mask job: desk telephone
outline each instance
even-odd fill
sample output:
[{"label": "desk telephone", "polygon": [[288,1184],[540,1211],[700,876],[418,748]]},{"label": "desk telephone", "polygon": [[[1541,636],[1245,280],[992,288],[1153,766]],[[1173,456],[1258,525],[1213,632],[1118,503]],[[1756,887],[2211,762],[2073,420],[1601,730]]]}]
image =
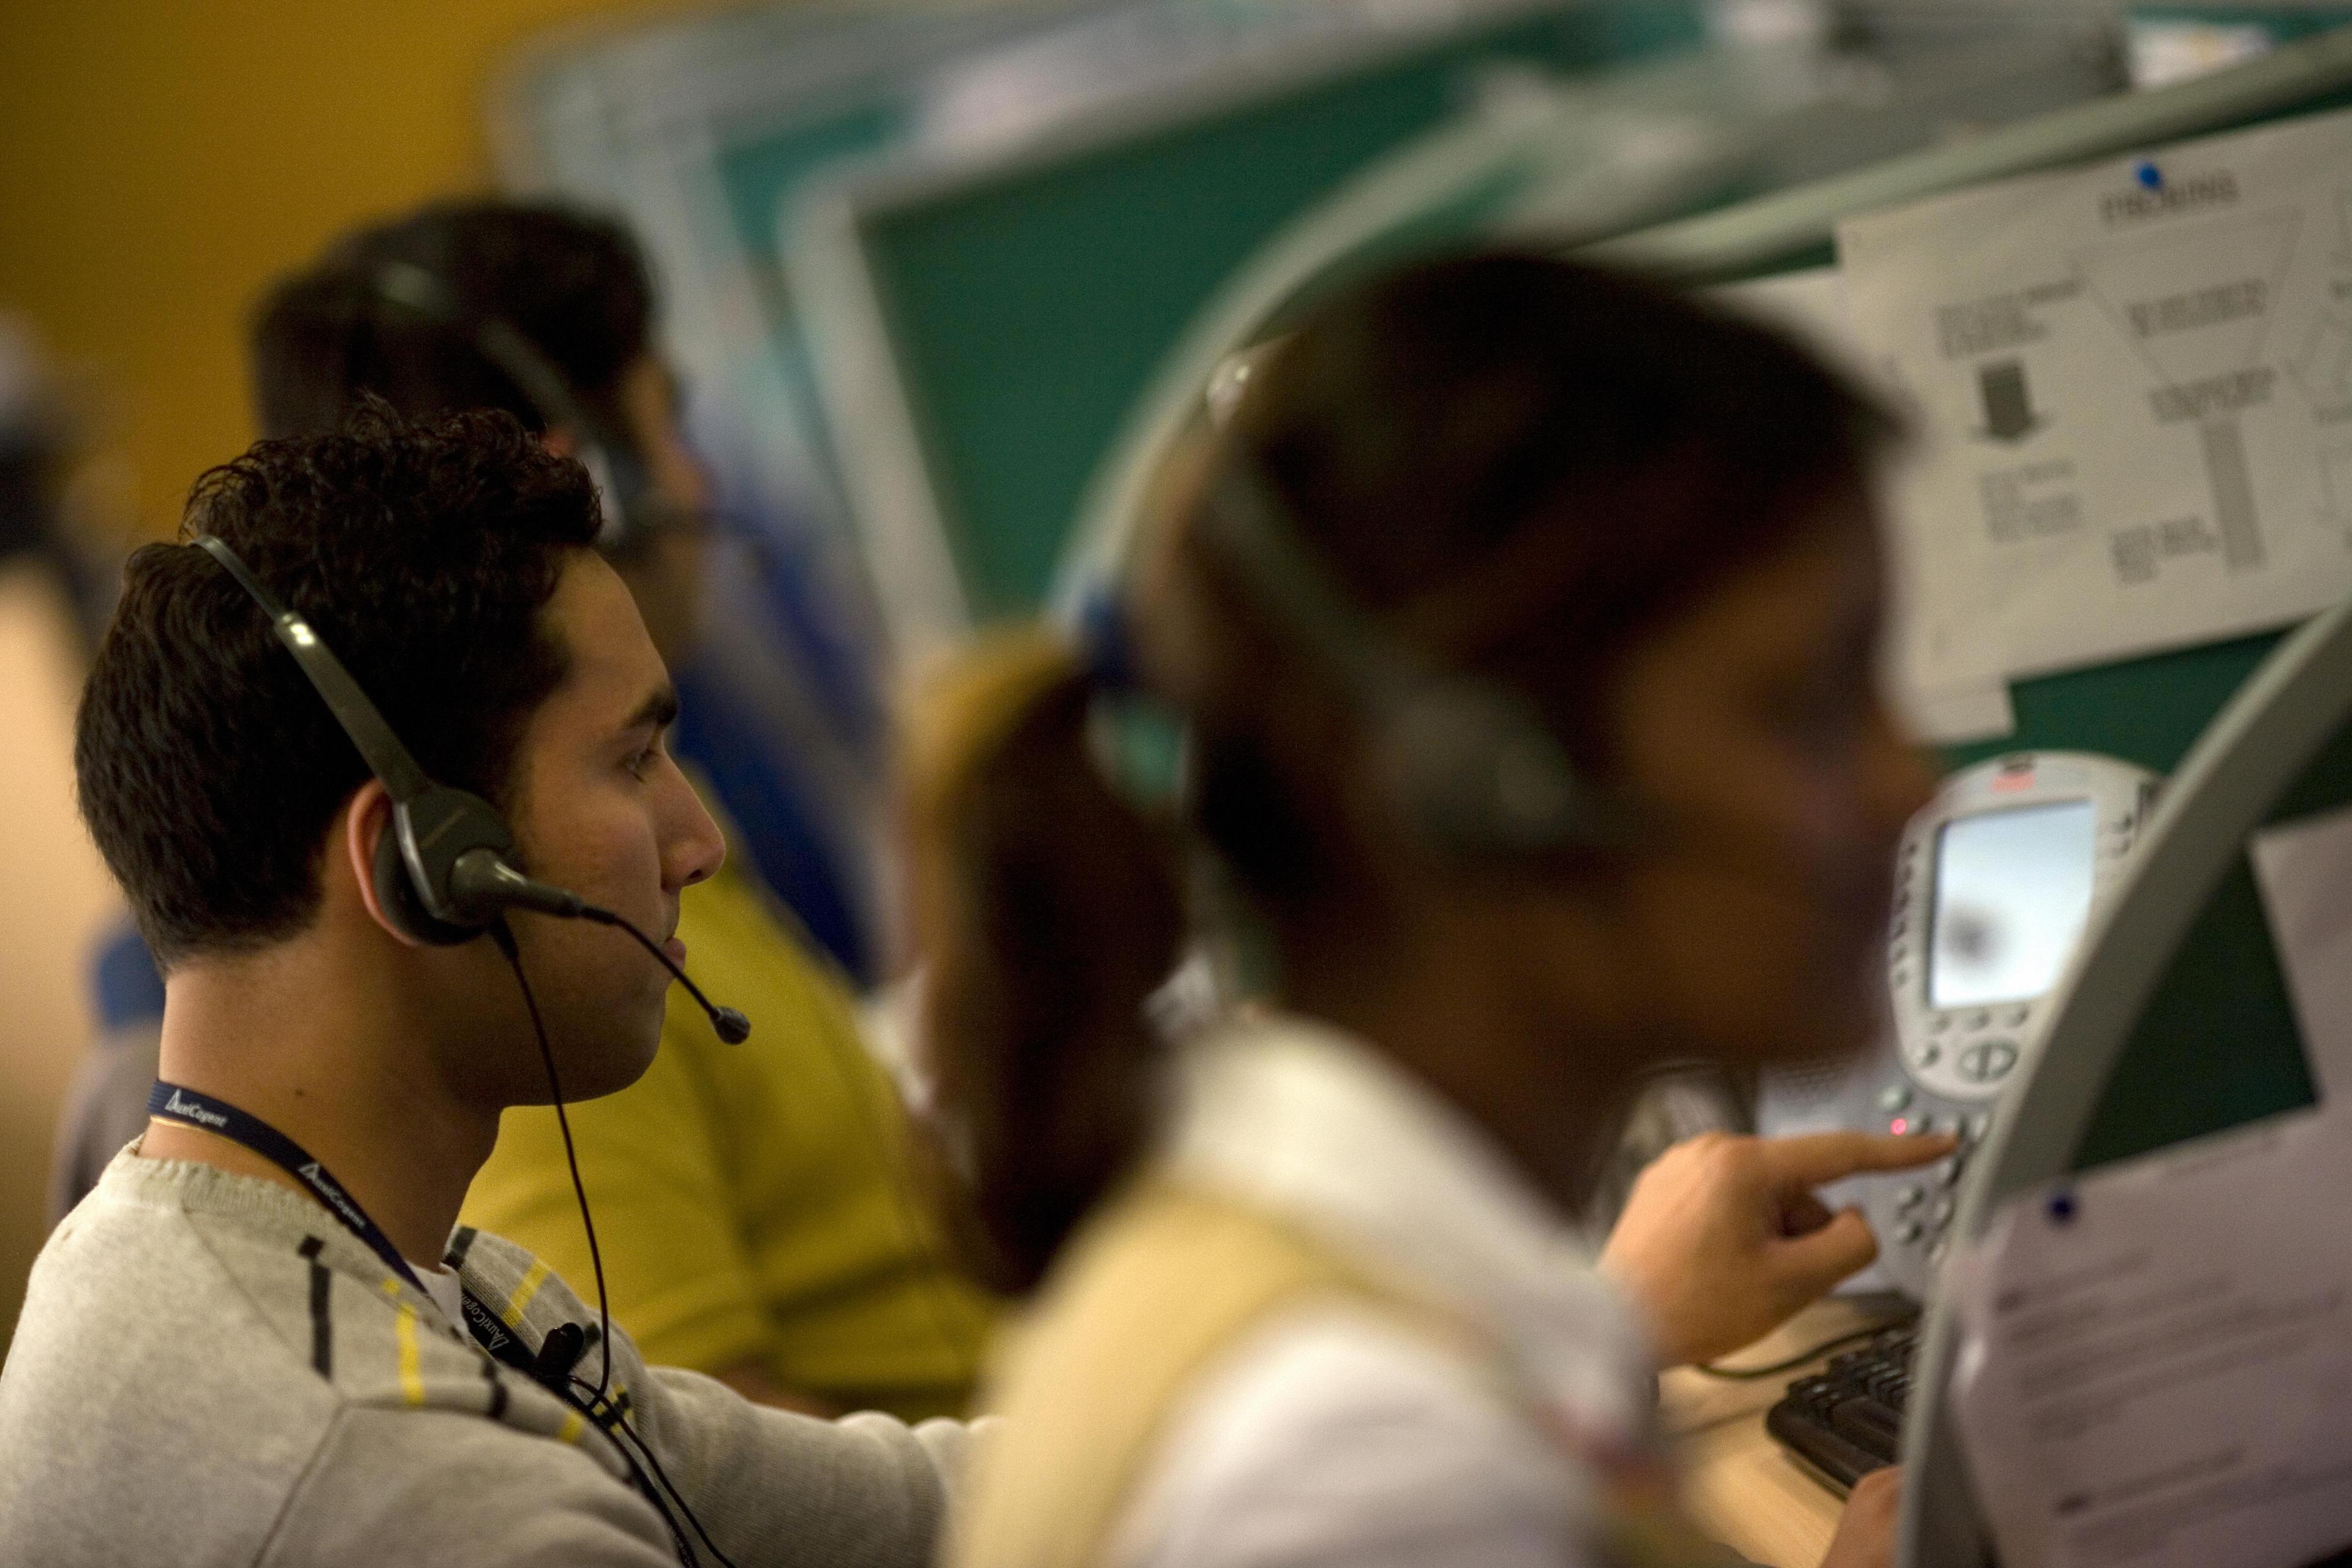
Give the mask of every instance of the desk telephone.
[{"label": "desk telephone", "polygon": [[1825,1203],[1860,1205],[1880,1243],[1879,1263],[1854,1281],[1855,1289],[1894,1288],[1922,1300],[1942,1254],[1961,1172],[2041,1026],[2051,989],[2067,966],[2095,904],[2110,893],[2147,815],[2159,781],[2145,769],[2083,752],[2010,753],[1957,773],[1906,830],[1899,848],[1886,967],[1892,1006],[1891,1035],[1858,1060],[1766,1072],[1759,1088],[1758,1130],[1774,1135],[1850,1127],[1899,1133],[1957,1132],[1962,1147],[1932,1168],[1856,1178],[1824,1191]]}]

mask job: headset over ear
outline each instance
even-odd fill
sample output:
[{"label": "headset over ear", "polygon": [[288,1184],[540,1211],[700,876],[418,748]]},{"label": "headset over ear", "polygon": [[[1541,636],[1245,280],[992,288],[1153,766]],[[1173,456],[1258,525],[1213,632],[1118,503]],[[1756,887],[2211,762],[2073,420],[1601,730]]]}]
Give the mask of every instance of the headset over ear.
[{"label": "headset over ear", "polygon": [[588,471],[599,495],[603,526],[596,547],[608,555],[624,554],[644,541],[653,526],[653,486],[645,464],[628,443],[615,439],[589,411],[556,363],[509,321],[470,309],[447,279],[417,263],[397,259],[377,262],[369,275],[370,284],[379,300],[468,335],[478,353],[509,377],[532,404],[545,426],[568,430],[577,444],[576,458]]},{"label": "headset over ear", "polygon": [[432,782],[339,659],[302,616],[279,602],[223,540],[201,533],[193,541],[225,568],[269,618],[273,629],[392,799],[392,829],[379,837],[371,874],[379,906],[402,932],[431,945],[457,945],[486,932],[499,933],[504,912],[514,908],[611,926],[624,931],[675,977],[709,1017],[719,1039],[730,1045],[748,1039],[751,1025],[740,1011],[714,1004],[657,944],[628,920],[561,888],[530,879],[514,867],[514,837],[496,810],[478,795]]},{"label": "headset over ear", "polygon": [[1433,667],[1402,646],[1349,601],[1342,585],[1317,561],[1268,483],[1245,465],[1235,465],[1214,484],[1204,516],[1207,538],[1278,626],[1301,642],[1336,676],[1361,712],[1380,782],[1408,828],[1438,852],[1465,862],[1529,858],[1611,845],[1622,837],[1605,801],[1583,781],[1560,742],[1528,699],[1496,682]]},{"label": "headset over ear", "polygon": [[516,849],[512,835],[494,808],[478,795],[432,782],[337,658],[303,617],[279,602],[224,541],[206,533],[194,541],[230,574],[269,617],[275,633],[295,658],[391,797],[393,821],[377,841],[372,877],[379,905],[404,933],[424,942],[445,946],[464,942],[485,931],[511,900],[498,898],[493,890],[503,884],[493,865],[520,879],[509,863]]}]

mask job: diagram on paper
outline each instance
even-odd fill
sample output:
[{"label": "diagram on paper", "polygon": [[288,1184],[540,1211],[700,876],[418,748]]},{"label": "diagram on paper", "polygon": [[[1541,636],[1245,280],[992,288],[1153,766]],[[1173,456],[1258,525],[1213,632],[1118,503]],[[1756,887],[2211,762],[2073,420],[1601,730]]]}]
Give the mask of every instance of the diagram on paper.
[{"label": "diagram on paper", "polygon": [[1854,333],[1872,360],[1888,365],[1937,437],[1904,493],[1902,552],[1921,588],[1909,654],[1926,685],[1990,645],[2014,679],[2279,626],[2352,592],[2352,112],[2338,111],[2158,148],[2071,170],[2027,174],[1841,223],[1839,259]]},{"label": "diagram on paper", "polygon": [[[2224,570],[2235,574],[2260,569],[2267,558],[2239,414],[2272,399],[2276,374],[2261,361],[2301,224],[2300,213],[2287,209],[2225,222],[2205,222],[2193,227],[2078,254],[2074,258],[2094,297],[2156,379],[2151,401],[2159,426],[2194,426],[2210,489],[2213,528]],[[2128,545],[2119,534],[2115,554],[2118,582],[2143,582],[2152,577],[2158,524],[2140,524]]]}]

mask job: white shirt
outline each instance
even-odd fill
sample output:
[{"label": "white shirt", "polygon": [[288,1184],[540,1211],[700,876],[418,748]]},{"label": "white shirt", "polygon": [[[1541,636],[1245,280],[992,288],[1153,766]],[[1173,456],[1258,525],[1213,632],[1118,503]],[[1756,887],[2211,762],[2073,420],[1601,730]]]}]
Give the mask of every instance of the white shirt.
[{"label": "white shirt", "polygon": [[463,1288],[458,1274],[444,1266],[436,1265],[429,1268],[411,1262],[410,1267],[420,1283],[450,1323],[461,1329],[467,1325],[462,1308]]},{"label": "white shirt", "polygon": [[1595,1479],[1537,1419],[1603,1447],[1630,1449],[1646,1442],[1651,1405],[1649,1350],[1615,1291],[1593,1271],[1589,1246],[1508,1164],[1483,1131],[1361,1043],[1311,1021],[1281,1016],[1235,1024],[1186,1048],[1178,1115],[1160,1168],[1184,1184],[1223,1192],[1299,1224],[1360,1268],[1473,1326],[1499,1348],[1507,1380],[1497,1380],[1494,1363],[1412,1332],[1391,1315],[1339,1304],[1293,1310],[1252,1333],[1179,1409],[1112,1542],[1118,1568],[1303,1568],[1309,1564],[1444,1563],[1447,1568],[1554,1568],[1588,1562]]}]

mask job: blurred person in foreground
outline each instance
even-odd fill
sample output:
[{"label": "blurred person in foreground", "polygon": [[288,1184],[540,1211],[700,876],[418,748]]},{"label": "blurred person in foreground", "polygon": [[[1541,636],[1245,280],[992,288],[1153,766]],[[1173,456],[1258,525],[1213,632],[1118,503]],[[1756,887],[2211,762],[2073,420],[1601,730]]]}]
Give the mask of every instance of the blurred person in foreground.
[{"label": "blurred person in foreground", "polygon": [[[581,1172],[597,1205],[613,1311],[653,1360],[709,1373],[757,1401],[821,1413],[872,1406],[912,1419],[961,1409],[977,1372],[992,1303],[948,1263],[912,1188],[915,1159],[897,1088],[865,1046],[848,984],[738,856],[684,898],[680,926],[704,987],[744,1012],[755,1027],[746,1046],[723,1045],[697,1009],[674,1009],[655,1064],[631,1089],[573,1111]],[[703,609],[709,485],[680,429],[677,387],[654,346],[652,286],[636,245],[614,223],[560,207],[492,201],[438,205],[347,237],[272,289],[255,314],[249,347],[258,419],[268,437],[330,432],[369,395],[414,418],[484,406],[509,412],[561,454],[594,441],[639,477],[628,529],[599,537],[659,650],[673,668],[692,654]],[[572,1279],[589,1271],[557,1122],[544,1108],[514,1110],[467,1200],[467,1221],[521,1241]],[[585,432],[559,424],[480,343],[486,322],[516,332],[561,380]],[[84,1173],[64,1196],[77,1199],[122,1140],[110,1121],[102,1135],[67,1133]],[[136,942],[110,950],[107,961],[128,972],[146,971]],[[113,1075],[143,1094],[149,1072]]]},{"label": "blurred person in foreground", "polygon": [[945,1420],[917,1429],[877,1413],[831,1422],[758,1406],[706,1376],[652,1365],[523,1247],[457,1224],[460,1202],[508,1108],[617,1091],[654,1060],[672,981],[655,958],[610,926],[518,912],[471,932],[434,931],[396,858],[384,871],[394,802],[216,546],[304,616],[434,781],[478,795],[512,831],[516,863],[663,939],[677,928],[681,893],[718,869],[724,842],[664,744],[677,698],[624,584],[594,550],[599,506],[586,474],[504,415],[482,411],[422,428],[364,414],[341,435],[263,443],[197,481],[178,542],[137,552],[80,702],[74,754],[81,814],[163,967],[167,995],[151,1122],[44,1246],[0,1377],[0,1561],[11,1563],[353,1564],[844,1564],[917,1568],[929,1562],[967,1434]]},{"label": "blurred person in foreground", "polygon": [[[1180,453],[1119,606],[1123,633],[1083,655],[1047,633],[1008,637],[943,685],[909,752],[918,928],[932,964],[924,1033],[948,1132],[968,1152],[983,1241],[1000,1283],[1040,1293],[988,1401],[1010,1418],[949,1556],[961,1568],[1717,1563],[1725,1555],[1684,1523],[1652,1423],[1654,1371],[1749,1343],[1875,1255],[1862,1215],[1824,1209],[1816,1185],[1948,1153],[1949,1141],[1838,1134],[1772,1142],[1713,1134],[1677,1147],[1647,1172],[1597,1258],[1573,1226],[1628,1097],[1663,1062],[1765,1065],[1858,1050],[1880,1025],[1893,847],[1934,781],[1885,710],[1874,672],[1885,605],[1866,469],[1888,427],[1864,402],[1790,344],[1643,283],[1539,258],[1495,255],[1433,263],[1328,301],[1256,367],[1228,421]],[[1234,944],[1266,970],[1263,1000],[1168,1047],[1144,1008],[1194,933],[1203,858],[1239,913]],[[1102,741],[1139,701],[1184,726],[1185,781],[1164,816],[1106,759]],[[1884,1471],[1855,1489],[1825,1566],[1888,1563],[1897,1484]],[[1508,734],[1486,790],[1465,731]]]}]

